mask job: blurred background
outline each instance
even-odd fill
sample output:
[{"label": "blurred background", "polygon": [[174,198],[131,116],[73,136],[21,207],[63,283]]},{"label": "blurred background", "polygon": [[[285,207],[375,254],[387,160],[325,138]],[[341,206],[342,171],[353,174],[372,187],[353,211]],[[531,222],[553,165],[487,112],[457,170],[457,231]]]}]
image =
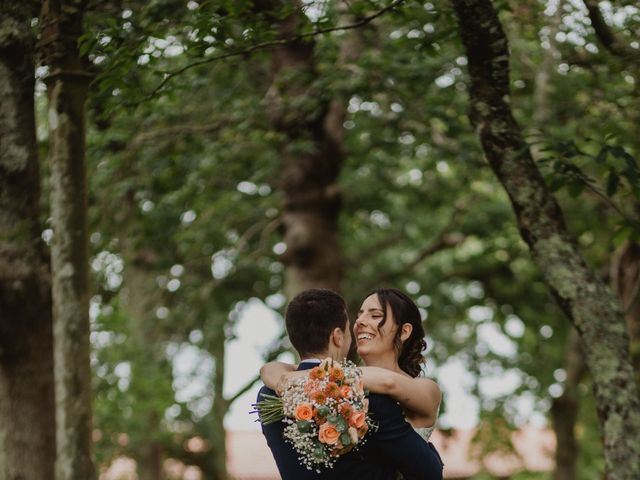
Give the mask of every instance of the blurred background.
[{"label": "blurred background", "polygon": [[[522,238],[508,197],[489,166],[468,116],[469,90],[468,62],[450,1],[267,1],[103,0],[85,4],[78,50],[91,77],[86,105],[88,283],[93,412],[92,439],[98,474],[102,480],[277,479],[277,471],[250,409],[260,384],[257,370],[267,360],[297,361],[284,333],[283,314],[288,298],[307,287],[332,287],[346,298],[351,319],[370,288],[386,285],[403,289],[419,304],[427,334],[425,374],[440,383],[444,396],[434,442],[445,461],[445,479],[596,480],[604,477],[604,460],[590,377],[575,331],[551,295]],[[492,1],[509,41],[511,56],[510,104],[540,172],[562,208],[567,226],[588,263],[624,304],[636,369],[639,361],[640,316],[636,304],[640,258],[638,214],[640,191],[638,168],[640,10],[633,1],[540,0]],[[41,181],[41,237],[47,247],[52,243],[50,137],[50,66],[40,61],[35,70],[36,129]],[[29,24],[32,32],[44,26],[36,15]]]}]

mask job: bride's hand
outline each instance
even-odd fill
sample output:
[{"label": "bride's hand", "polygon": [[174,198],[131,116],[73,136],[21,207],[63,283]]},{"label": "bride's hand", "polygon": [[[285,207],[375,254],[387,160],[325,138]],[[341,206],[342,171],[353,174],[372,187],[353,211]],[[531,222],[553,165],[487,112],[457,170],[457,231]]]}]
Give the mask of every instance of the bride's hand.
[{"label": "bride's hand", "polygon": [[286,390],[298,380],[307,376],[309,372],[305,371],[291,371],[293,372],[288,372],[281,375],[275,390],[278,396],[282,396]]},{"label": "bride's hand", "polygon": [[262,366],[260,370],[260,375],[261,379],[266,386],[277,392],[277,387],[282,375],[288,372],[295,371],[296,369],[296,365],[276,361],[272,361]]}]

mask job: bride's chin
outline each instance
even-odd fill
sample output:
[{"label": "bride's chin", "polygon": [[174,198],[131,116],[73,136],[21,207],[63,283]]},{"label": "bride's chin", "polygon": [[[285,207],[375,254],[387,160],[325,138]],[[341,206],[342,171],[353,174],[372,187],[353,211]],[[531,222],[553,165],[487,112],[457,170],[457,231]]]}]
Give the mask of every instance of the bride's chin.
[{"label": "bride's chin", "polygon": [[365,346],[358,346],[356,350],[359,356],[364,360],[367,355],[371,353],[370,349]]}]

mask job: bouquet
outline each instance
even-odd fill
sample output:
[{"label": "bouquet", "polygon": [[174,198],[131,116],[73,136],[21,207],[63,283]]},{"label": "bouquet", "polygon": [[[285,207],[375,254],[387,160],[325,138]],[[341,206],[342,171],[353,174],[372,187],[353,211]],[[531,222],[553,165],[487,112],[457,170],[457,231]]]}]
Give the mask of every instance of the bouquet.
[{"label": "bouquet", "polygon": [[288,386],[282,397],[263,395],[264,399],[253,405],[263,425],[281,421],[285,422],[284,435],[287,442],[291,443],[299,455],[300,461],[310,470],[320,471],[320,467],[332,467],[338,457],[361,445],[368,430],[376,427],[368,415],[368,405],[361,378],[361,372],[354,363],[346,359],[339,363],[327,357],[317,366],[309,370],[307,376],[296,380]]}]

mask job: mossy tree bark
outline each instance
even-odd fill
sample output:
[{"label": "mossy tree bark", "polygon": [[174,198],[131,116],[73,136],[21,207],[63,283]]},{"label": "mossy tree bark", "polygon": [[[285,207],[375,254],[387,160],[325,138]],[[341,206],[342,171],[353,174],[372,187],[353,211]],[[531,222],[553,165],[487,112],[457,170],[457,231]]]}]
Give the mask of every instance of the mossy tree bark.
[{"label": "mossy tree bark", "polygon": [[51,312],[51,284],[48,253],[41,236],[43,228],[40,222],[40,177],[36,141],[34,110],[34,57],[35,39],[29,23],[38,13],[38,2],[28,1],[16,2],[2,1],[0,5],[0,480],[35,479],[54,478],[55,438],[52,323]]},{"label": "mossy tree bark", "polygon": [[76,0],[46,0],[43,5],[41,20],[41,37],[39,46],[49,70],[47,81],[49,97],[49,160],[51,167],[51,211],[53,234],[51,262],[53,303],[57,447],[56,480],[87,479],[96,478],[91,455],[91,373],[90,369],[87,222],[87,188],[85,150],[85,102],[87,94],[88,80],[78,50],[78,40],[82,32],[82,21],[85,2]]},{"label": "mossy tree bark", "polygon": [[530,247],[533,257],[556,300],[578,331],[584,347],[586,361],[592,376],[595,396],[604,444],[606,475],[609,480],[640,478],[640,404],[629,353],[629,343],[620,303],[584,260],[567,230],[560,207],[547,188],[511,111],[509,103],[509,53],[507,40],[491,0],[451,0],[459,22],[459,29],[469,62],[470,86],[470,118],[479,136],[486,158],[510,198],[522,237]]}]

